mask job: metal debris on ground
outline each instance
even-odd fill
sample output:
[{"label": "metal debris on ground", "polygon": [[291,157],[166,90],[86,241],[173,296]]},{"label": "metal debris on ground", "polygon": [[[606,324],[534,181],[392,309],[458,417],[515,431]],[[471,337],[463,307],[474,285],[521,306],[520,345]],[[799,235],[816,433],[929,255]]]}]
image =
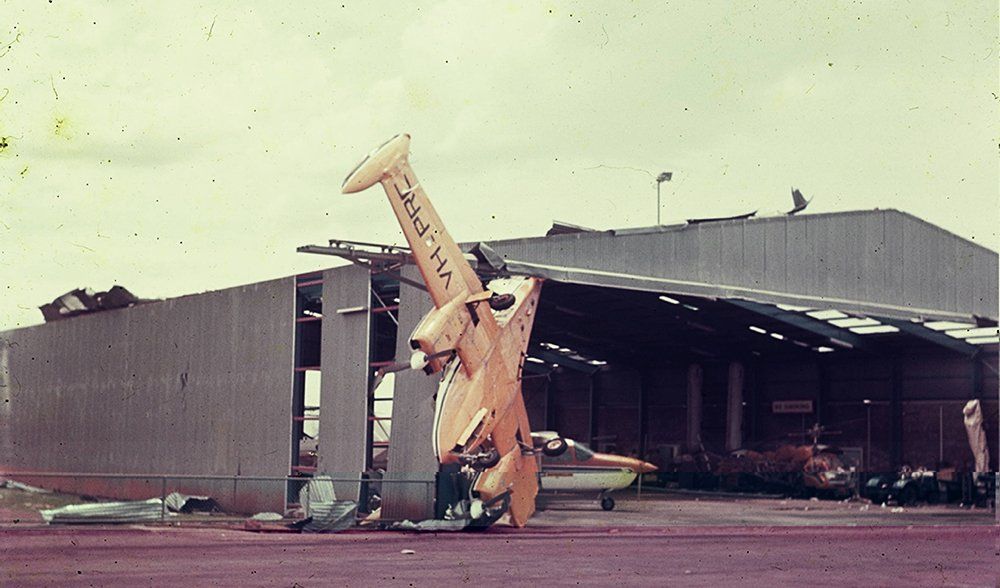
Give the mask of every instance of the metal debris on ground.
[{"label": "metal debris on ground", "polygon": [[163,501],[157,497],[144,501],[112,502],[69,505],[54,509],[41,510],[40,513],[44,521],[51,524],[122,523],[127,523],[160,520],[163,513]]},{"label": "metal debris on ground", "polygon": [[334,489],[332,478],[329,476],[316,476],[300,489],[299,494],[299,502],[308,517],[311,513],[310,504],[331,503],[336,501],[336,495]]},{"label": "metal debris on ground", "polygon": [[52,491],[7,479],[5,480],[0,480],[0,488],[5,488],[32,493],[52,493]]},{"label": "metal debris on ground", "polygon": [[267,522],[283,520],[283,515],[273,512],[261,512],[253,515],[250,519],[257,521],[263,521]]},{"label": "metal debris on ground", "polygon": [[346,500],[322,503],[313,502],[311,505],[310,516],[294,525],[304,532],[314,533],[323,532],[335,532],[344,530],[356,524],[355,516],[358,502]]},{"label": "metal debris on ground", "polygon": [[465,518],[452,520],[431,519],[425,520],[415,523],[409,520],[400,521],[393,523],[388,527],[390,530],[424,532],[438,532],[461,531],[468,527],[472,519]]},{"label": "metal debris on ground", "polygon": [[173,492],[166,496],[165,503],[166,507],[170,510],[176,512],[207,511],[214,511],[219,510],[216,502],[210,497],[206,496],[186,495],[179,492]]}]

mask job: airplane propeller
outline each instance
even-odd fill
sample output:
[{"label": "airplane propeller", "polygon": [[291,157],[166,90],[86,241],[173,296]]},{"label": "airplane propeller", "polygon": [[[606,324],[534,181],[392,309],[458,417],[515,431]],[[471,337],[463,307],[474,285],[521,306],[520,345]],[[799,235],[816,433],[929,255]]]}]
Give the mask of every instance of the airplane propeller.
[{"label": "airplane propeller", "polygon": [[374,381],[371,389],[375,390],[387,374],[392,373],[410,370],[423,370],[431,360],[454,355],[455,350],[447,350],[430,355],[418,350],[411,355],[408,362],[397,362],[381,367],[376,371]]}]

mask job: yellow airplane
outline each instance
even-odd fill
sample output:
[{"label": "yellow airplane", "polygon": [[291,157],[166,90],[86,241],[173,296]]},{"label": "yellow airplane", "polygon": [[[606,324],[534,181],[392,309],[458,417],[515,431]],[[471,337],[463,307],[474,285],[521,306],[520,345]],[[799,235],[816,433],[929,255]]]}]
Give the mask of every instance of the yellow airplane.
[{"label": "yellow airplane", "polygon": [[[498,520],[522,527],[534,512],[538,485],[538,464],[521,390],[521,370],[536,313],[542,280],[528,277],[493,281],[487,291],[447,230],[425,194],[408,161],[410,136],[401,133],[370,153],[348,176],[341,187],[344,193],[358,192],[381,182],[399,222],[435,308],[426,315],[409,337],[413,354],[408,365],[431,374],[444,371],[437,398],[432,440],[440,464],[461,464],[471,483],[471,496],[466,508],[470,519],[490,523]],[[567,449],[566,441],[557,438],[540,445],[543,453],[556,456]]]}]

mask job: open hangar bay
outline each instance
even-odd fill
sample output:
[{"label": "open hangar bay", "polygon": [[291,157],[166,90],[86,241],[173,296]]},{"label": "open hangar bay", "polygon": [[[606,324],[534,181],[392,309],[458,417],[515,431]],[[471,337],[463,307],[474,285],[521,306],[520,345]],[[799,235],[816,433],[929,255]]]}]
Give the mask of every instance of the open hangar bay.
[{"label": "open hangar bay", "polygon": [[[869,471],[891,470],[903,464],[933,468],[945,463],[960,467],[971,459],[960,411],[966,401],[981,399],[989,441],[997,440],[997,254],[903,212],[873,211],[720,221],[604,232],[562,228],[545,237],[499,241],[475,248],[483,273],[533,274],[546,278],[525,373],[525,394],[534,430],[550,429],[616,452],[640,454],[661,463],[680,453],[706,449],[718,453],[806,439],[807,429],[818,422]],[[364,267],[352,266],[75,317],[0,334],[0,410],[7,425],[0,430],[2,471],[42,485],[99,496],[148,498],[168,474],[170,489],[211,496],[233,511],[281,510],[295,498],[283,478],[320,472],[348,481],[384,466],[383,518],[414,519],[433,516],[437,465],[430,443],[436,380],[410,371],[396,374],[393,389],[373,389],[375,369],[410,355],[406,336],[430,306],[425,293],[407,284],[420,278],[409,264],[394,274],[391,260]],[[362,483],[337,482],[339,497],[363,493]],[[31,478],[27,472],[78,474]]]}]

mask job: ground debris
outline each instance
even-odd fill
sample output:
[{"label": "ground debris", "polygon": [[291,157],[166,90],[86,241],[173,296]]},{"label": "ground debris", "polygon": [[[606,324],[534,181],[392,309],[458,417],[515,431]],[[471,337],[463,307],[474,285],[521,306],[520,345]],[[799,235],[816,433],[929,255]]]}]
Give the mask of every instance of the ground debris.
[{"label": "ground debris", "polygon": [[389,527],[390,530],[425,532],[456,531],[464,530],[470,524],[470,519],[464,518],[452,520],[432,519],[416,522],[405,520],[393,523]]},{"label": "ground debris", "polygon": [[179,492],[173,492],[166,496],[165,503],[167,508],[175,512],[208,511],[210,512],[219,510],[218,504],[209,496],[186,495]]},{"label": "ground debris", "polygon": [[318,503],[314,502],[310,505],[309,516],[301,521],[294,523],[294,527],[306,533],[333,532],[341,531],[356,525],[356,514],[358,502],[349,500]]},{"label": "ground debris", "polygon": [[40,513],[44,521],[51,524],[55,523],[68,524],[101,523],[128,523],[158,520],[163,517],[164,502],[158,497],[143,501],[105,502],[100,503],[67,505],[56,509],[41,510]]},{"label": "ground debris", "polygon": [[52,491],[41,488],[32,486],[11,480],[0,480],[0,488],[5,488],[32,493],[50,493]]}]

